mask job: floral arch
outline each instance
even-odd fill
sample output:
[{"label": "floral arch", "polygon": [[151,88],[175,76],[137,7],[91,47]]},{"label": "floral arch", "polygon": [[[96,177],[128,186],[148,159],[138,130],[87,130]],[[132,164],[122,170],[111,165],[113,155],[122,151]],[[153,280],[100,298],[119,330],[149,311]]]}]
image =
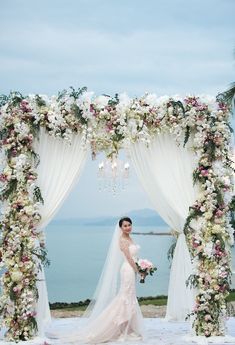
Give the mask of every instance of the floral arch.
[{"label": "floral arch", "polygon": [[[184,136],[184,147],[191,137],[193,141],[192,149],[197,157],[197,165],[192,175],[193,183],[198,186],[200,193],[194,204],[190,205],[184,227],[184,232],[194,268],[194,273],[188,277],[187,282],[197,289],[193,308],[190,314],[194,317],[193,327],[197,335],[213,336],[225,334],[226,301],[231,281],[231,254],[230,247],[233,243],[234,220],[233,215],[235,200],[233,196],[233,132],[230,124],[231,108],[225,101],[222,94],[215,97],[207,96],[167,97],[158,97],[152,94],[147,94],[139,98],[129,98],[125,95],[116,95],[112,97],[105,95],[96,97],[84,88],[77,90],[72,88],[60,92],[57,96],[49,97],[41,95],[32,95],[24,96],[18,92],[12,92],[7,96],[1,95],[0,112],[1,116],[0,129],[1,148],[3,155],[3,168],[0,175],[1,187],[1,199],[3,206],[0,225],[1,229],[1,266],[4,271],[1,278],[2,294],[0,299],[1,323],[8,328],[6,339],[16,341],[32,339],[37,333],[36,305],[39,296],[37,286],[38,274],[44,264],[48,264],[42,228],[38,226],[41,220],[40,205],[45,201],[37,182],[37,170],[40,160],[39,154],[35,150],[34,144],[42,127],[50,136],[63,138],[69,144],[74,133],[81,135],[81,147],[91,147],[93,158],[99,151],[104,151],[108,157],[118,154],[120,149],[136,142],[140,142],[149,145],[152,139],[160,133],[171,133],[176,143],[180,146],[180,137]],[[196,227],[191,225],[196,221],[204,225]]]}]

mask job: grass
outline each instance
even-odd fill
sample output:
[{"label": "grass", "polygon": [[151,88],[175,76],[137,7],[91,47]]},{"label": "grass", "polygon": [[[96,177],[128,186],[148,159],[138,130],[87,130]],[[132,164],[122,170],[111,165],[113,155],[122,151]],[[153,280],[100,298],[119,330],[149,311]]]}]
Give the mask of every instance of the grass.
[{"label": "grass", "polygon": [[235,301],[235,289],[234,289],[232,290],[231,290],[229,295],[227,299],[228,302]]},{"label": "grass", "polygon": [[149,305],[162,306],[167,304],[167,296],[161,295],[163,296],[159,296],[153,297],[152,296],[146,297],[142,297],[138,298],[139,304],[142,305]]}]

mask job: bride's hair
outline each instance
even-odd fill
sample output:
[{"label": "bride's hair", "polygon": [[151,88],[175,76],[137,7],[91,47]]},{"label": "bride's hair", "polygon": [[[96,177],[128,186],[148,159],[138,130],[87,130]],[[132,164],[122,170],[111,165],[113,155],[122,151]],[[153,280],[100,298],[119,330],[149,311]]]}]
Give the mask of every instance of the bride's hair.
[{"label": "bride's hair", "polygon": [[126,221],[130,223],[131,224],[132,224],[132,220],[128,217],[122,217],[119,221],[119,227],[121,227],[124,221]]}]

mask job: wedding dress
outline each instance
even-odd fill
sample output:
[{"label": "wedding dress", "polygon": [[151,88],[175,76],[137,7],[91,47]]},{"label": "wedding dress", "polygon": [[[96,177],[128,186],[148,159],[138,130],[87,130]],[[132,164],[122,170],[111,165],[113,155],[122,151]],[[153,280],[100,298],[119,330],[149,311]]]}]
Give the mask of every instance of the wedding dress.
[{"label": "wedding dress", "polygon": [[[134,268],[135,262],[140,246],[134,243],[130,243],[126,241],[117,242],[120,237],[120,231],[116,229],[112,245],[106,260],[106,267],[101,276],[100,281],[95,303],[91,303],[92,311],[87,324],[81,329],[77,328],[69,332],[69,334],[47,332],[47,337],[52,338],[60,338],[58,339],[53,339],[53,344],[96,344],[111,341],[118,341],[143,340],[145,336],[144,333],[144,321],[136,295],[136,274]],[[115,296],[110,300],[107,295],[114,295],[109,291],[114,290],[112,286],[116,285],[116,278],[114,271],[119,266],[119,271],[120,285]],[[114,263],[118,263],[118,257],[120,260],[120,265]],[[119,237],[117,235],[119,231]]]}]

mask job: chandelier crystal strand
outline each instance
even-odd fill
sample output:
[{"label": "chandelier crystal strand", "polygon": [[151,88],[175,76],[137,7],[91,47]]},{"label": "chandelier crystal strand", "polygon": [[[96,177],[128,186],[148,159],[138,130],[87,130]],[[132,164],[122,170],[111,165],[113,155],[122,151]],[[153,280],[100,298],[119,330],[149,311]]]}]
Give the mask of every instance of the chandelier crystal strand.
[{"label": "chandelier crystal strand", "polygon": [[129,172],[130,166],[128,162],[127,161],[124,165],[123,173],[122,186],[122,190],[125,191],[128,185],[129,179]]},{"label": "chandelier crystal strand", "polygon": [[104,181],[103,182],[104,172],[104,164],[103,160],[100,164],[99,162],[98,169],[98,187],[99,191],[103,191],[101,190],[104,189],[103,183]]},{"label": "chandelier crystal strand", "polygon": [[105,191],[112,192],[113,196],[117,195],[118,191],[125,191],[127,184],[128,186],[129,170],[130,166],[128,162],[124,162],[121,160],[116,157],[118,156],[113,156],[112,158],[108,158],[98,164],[98,179],[99,191]]}]

